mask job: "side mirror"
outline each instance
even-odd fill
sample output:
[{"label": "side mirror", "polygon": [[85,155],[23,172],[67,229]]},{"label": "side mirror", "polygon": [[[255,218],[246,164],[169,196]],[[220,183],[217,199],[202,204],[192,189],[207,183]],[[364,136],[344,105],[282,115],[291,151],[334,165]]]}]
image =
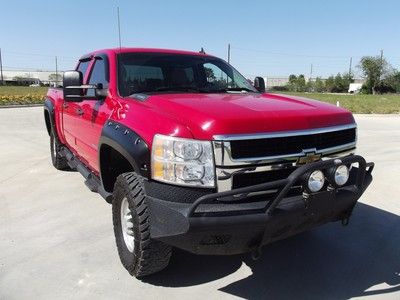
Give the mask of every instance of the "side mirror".
[{"label": "side mirror", "polygon": [[[79,71],[65,71],[63,77],[63,86],[64,100],[68,102],[80,102],[84,100],[97,100],[106,98],[108,93],[108,89],[104,88],[102,84],[90,85],[83,85],[83,74]],[[89,89],[94,89],[94,93],[91,93],[91,95],[87,95],[85,91]]]},{"label": "side mirror", "polygon": [[103,99],[107,97],[108,95],[108,89],[103,87],[103,84],[100,83],[96,85],[95,92],[95,98],[98,99]]},{"label": "side mirror", "polygon": [[63,75],[63,89],[64,99],[65,101],[74,102],[79,102],[83,100],[83,90],[81,87],[83,84],[83,77],[82,72],[78,71],[66,71]]},{"label": "side mirror", "polygon": [[265,84],[264,78],[262,77],[256,77],[254,81],[254,86],[260,93],[264,93],[266,89]]}]

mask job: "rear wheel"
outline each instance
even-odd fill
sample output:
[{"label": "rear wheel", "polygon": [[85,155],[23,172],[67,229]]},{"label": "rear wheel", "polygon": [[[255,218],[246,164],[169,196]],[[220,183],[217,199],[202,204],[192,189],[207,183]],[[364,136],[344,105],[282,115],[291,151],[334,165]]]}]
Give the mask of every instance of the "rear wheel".
[{"label": "rear wheel", "polygon": [[60,156],[61,145],[58,140],[58,138],[53,134],[55,133],[51,132],[50,137],[50,147],[51,157],[52,163],[55,168],[59,170],[70,170],[70,168],[65,157]]},{"label": "rear wheel", "polygon": [[117,179],[114,188],[112,207],[114,230],[119,256],[123,265],[131,275],[138,278],[161,271],[168,265],[172,250],[170,246],[150,238],[150,233],[149,210],[147,206],[147,198],[143,186],[143,179],[134,172],[121,174]]}]

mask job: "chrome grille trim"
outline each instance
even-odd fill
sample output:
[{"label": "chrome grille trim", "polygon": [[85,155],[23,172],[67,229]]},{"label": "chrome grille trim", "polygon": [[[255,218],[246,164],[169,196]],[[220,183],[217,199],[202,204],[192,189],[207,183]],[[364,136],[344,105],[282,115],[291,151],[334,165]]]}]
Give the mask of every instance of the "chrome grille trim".
[{"label": "chrome grille trim", "polygon": [[[262,172],[283,169],[294,167],[296,166],[296,160],[291,162],[285,162],[267,165],[243,166],[232,167],[228,168],[216,167],[216,184],[218,192],[227,191],[232,189],[233,181],[233,175],[237,173],[247,173]],[[325,156],[321,158],[322,160],[335,158],[342,157],[355,154],[355,149],[354,149],[343,152],[337,153],[331,155]]]},{"label": "chrome grille trim", "polygon": [[[261,164],[285,161],[292,161],[307,154],[309,149],[303,149],[303,152],[282,155],[274,156],[257,157],[233,159],[232,157],[230,141],[237,140],[247,140],[264,138],[289,137],[299,135],[307,135],[318,134],[343,130],[357,128],[356,123],[346,125],[307,130],[281,132],[266,134],[238,135],[215,135],[213,143],[215,162],[216,166],[228,167],[232,166]],[[349,151],[356,149],[357,135],[357,130],[356,132],[356,138],[354,142],[323,149],[314,149],[316,154],[320,154],[322,156],[334,153]],[[225,141],[220,139],[225,138]]]},{"label": "chrome grille trim", "polygon": [[245,134],[227,135],[214,135],[212,140],[219,141],[245,140],[260,139],[273,138],[282,137],[286,137],[302,135],[310,135],[338,131],[349,129],[357,128],[356,122],[351,124],[343,125],[329,127],[325,127],[314,129],[303,130],[289,131],[283,131],[268,133]]},{"label": "chrome grille trim", "polygon": [[213,142],[214,156],[216,168],[216,180],[218,192],[227,191],[232,189],[233,179],[233,174],[238,172],[243,173],[261,172],[294,167],[298,158],[306,155],[311,150],[317,154],[321,154],[321,159],[329,159],[354,154],[356,150],[357,136],[357,130],[354,142],[324,149],[305,149],[300,153],[295,153],[287,155],[263,157],[255,157],[239,159],[232,159],[230,141],[236,140],[259,139],[301,135],[314,134],[357,128],[356,123],[346,125],[299,131],[293,131],[261,134],[241,135],[215,135]]}]

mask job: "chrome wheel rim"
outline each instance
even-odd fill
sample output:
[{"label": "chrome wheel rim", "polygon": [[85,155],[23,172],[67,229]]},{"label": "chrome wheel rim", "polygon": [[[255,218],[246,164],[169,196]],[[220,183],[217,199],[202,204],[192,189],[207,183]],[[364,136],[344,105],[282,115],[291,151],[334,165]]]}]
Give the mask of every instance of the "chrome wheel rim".
[{"label": "chrome wheel rim", "polygon": [[122,199],[121,206],[121,222],[122,232],[125,244],[128,250],[132,253],[133,253],[134,249],[134,239],[133,228],[132,215],[131,211],[129,207],[129,203],[126,197]]}]

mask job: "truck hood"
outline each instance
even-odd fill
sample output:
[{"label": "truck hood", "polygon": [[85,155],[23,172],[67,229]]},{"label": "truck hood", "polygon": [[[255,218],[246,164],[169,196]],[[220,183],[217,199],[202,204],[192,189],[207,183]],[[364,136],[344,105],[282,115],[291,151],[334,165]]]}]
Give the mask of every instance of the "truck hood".
[{"label": "truck hood", "polygon": [[188,128],[196,139],[212,140],[214,135],[235,134],[246,134],[320,128],[354,123],[354,118],[350,112],[342,108],[314,100],[299,97],[275,94],[238,93],[212,94],[176,94],[151,95],[146,101],[146,105],[154,109],[162,111]]}]

